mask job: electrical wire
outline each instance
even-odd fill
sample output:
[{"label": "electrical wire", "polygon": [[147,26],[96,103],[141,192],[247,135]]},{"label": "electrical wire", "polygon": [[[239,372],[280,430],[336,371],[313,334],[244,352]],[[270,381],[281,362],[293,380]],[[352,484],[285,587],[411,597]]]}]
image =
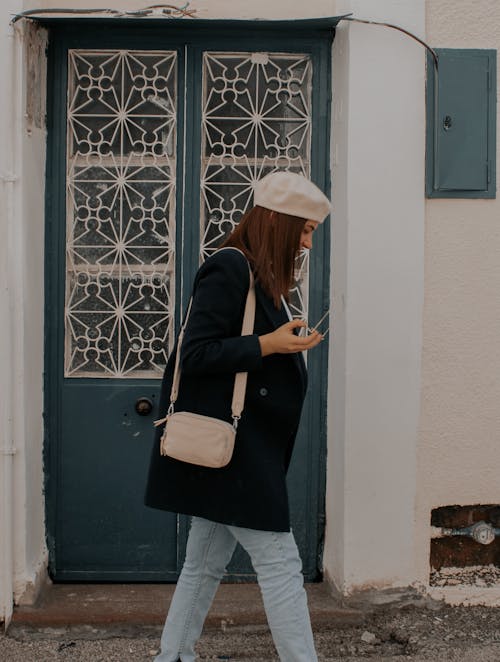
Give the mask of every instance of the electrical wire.
[{"label": "electrical wire", "polygon": [[[190,2],[187,2],[181,7],[169,4],[160,4],[150,5],[144,8],[135,10],[120,10],[108,8],[84,9],[50,8],[32,9],[21,12],[15,15],[11,20],[11,25],[21,19],[50,13],[73,15],[105,14],[116,18],[123,17],[144,17],[157,14],[159,9],[162,16],[172,17],[177,16],[195,18],[196,9],[190,10],[188,9]],[[365,24],[382,26],[397,30],[405,34],[425,47],[432,55],[436,69],[438,68],[438,57],[435,51],[428,44],[411,32],[399,26],[389,23],[356,18],[349,16],[342,16],[339,20],[351,21]]]},{"label": "electrical wire", "polygon": [[160,4],[150,5],[141,9],[135,10],[120,10],[108,8],[80,9],[56,8],[45,8],[25,10],[13,16],[10,23],[13,24],[24,18],[36,17],[40,15],[47,14],[88,15],[91,14],[104,14],[115,18],[124,17],[144,17],[157,14],[159,9],[162,16],[173,17],[183,16],[182,17],[194,18],[196,13],[196,9],[190,10],[188,9],[190,2],[187,2],[181,7],[169,4]]},{"label": "electrical wire", "polygon": [[438,69],[438,56],[434,49],[427,44],[427,43],[417,36],[409,31],[401,27],[394,24],[363,19],[346,16],[339,19],[348,21],[361,23],[365,24],[382,26],[397,30],[405,34],[413,39],[425,47],[431,54],[433,58],[434,62],[435,68]]}]

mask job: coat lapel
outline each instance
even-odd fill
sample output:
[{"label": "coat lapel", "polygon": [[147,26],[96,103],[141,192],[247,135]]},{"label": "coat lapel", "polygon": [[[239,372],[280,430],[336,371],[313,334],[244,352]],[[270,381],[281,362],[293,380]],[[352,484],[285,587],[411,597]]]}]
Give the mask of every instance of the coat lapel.
[{"label": "coat lapel", "polygon": [[258,283],[255,287],[256,291],[256,297],[263,309],[268,319],[271,323],[274,329],[275,329],[284,324],[288,321],[288,317],[284,308],[278,309],[275,307],[273,302],[262,289]]}]

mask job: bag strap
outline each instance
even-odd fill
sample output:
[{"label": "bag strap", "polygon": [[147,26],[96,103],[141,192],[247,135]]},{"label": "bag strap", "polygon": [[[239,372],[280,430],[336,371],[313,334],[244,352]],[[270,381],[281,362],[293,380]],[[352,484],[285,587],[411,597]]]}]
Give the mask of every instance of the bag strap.
[{"label": "bag strap", "polygon": [[[155,426],[163,424],[174,411],[174,406],[177,399],[181,375],[180,360],[181,348],[185,330],[191,310],[193,297],[191,297],[189,303],[184,322],[179,333],[172,386],[170,396],[170,403],[166,417],[154,422]],[[248,372],[238,372],[235,376],[231,408],[234,428],[236,429],[243,410],[246,390]],[[254,278],[249,264],[247,260],[249,272],[249,289],[247,295],[243,319],[241,335],[251,335],[253,331],[255,316],[256,300],[255,293]],[[243,255],[245,254],[238,249],[231,247],[227,247],[239,252]]]},{"label": "bag strap", "polygon": [[178,396],[181,369],[180,368],[180,352],[183,340],[185,329],[190,314],[193,298],[192,296],[189,301],[188,307],[184,321],[179,334],[176,355],[173,379],[170,396],[170,402],[169,413],[171,407],[173,412],[173,406]]},{"label": "bag strap", "polygon": [[[238,372],[235,377],[235,381],[233,393],[232,406],[233,425],[237,428],[238,422],[241,416],[243,410],[246,391],[248,372]],[[244,336],[253,334],[255,316],[256,300],[254,278],[249,264],[249,290],[247,296],[243,319],[241,335]]]}]

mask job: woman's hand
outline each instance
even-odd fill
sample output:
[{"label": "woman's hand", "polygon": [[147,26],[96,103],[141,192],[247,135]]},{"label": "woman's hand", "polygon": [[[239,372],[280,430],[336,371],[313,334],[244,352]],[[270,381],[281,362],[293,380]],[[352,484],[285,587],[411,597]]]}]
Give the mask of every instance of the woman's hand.
[{"label": "woman's hand", "polygon": [[319,332],[313,330],[311,334],[304,337],[298,336],[293,333],[294,328],[307,327],[307,324],[301,320],[293,320],[277,328],[274,332],[259,336],[262,356],[266,356],[275,353],[294,353],[308,350],[314,347],[320,343],[323,337]]}]

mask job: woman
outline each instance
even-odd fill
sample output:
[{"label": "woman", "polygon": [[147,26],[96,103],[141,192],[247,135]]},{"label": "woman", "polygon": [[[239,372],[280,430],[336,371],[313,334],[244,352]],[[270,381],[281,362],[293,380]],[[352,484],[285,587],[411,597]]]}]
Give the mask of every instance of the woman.
[{"label": "woman", "polygon": [[[192,307],[185,331],[181,354],[181,379],[176,408],[231,421],[231,403],[235,372],[248,372],[245,405],[238,428],[234,453],[229,465],[220,469],[204,468],[159,455],[161,428],[157,433],[153,450],[146,496],[146,505],[193,516],[187,546],[186,558],[165,623],[157,662],[195,661],[194,648],[213,598],[238,541],[249,554],[257,576],[273,638],[281,660],[288,662],[312,662],[316,659],[298,551],[290,528],[286,478],[305,393],[307,376],[302,352],[314,348],[323,338],[316,330],[301,338],[296,332],[307,323],[290,319],[286,303],[293,281],[295,257],[301,249],[312,249],[313,233],[330,211],[329,201],[315,185],[301,175],[280,171],[269,174],[257,183],[254,194],[255,206],[248,212],[220,249],[201,266],[194,281]],[[249,263],[256,281],[256,312],[253,335],[241,336],[242,318],[249,286]],[[160,401],[161,415],[167,410],[174,366],[171,358],[166,368]]]}]

